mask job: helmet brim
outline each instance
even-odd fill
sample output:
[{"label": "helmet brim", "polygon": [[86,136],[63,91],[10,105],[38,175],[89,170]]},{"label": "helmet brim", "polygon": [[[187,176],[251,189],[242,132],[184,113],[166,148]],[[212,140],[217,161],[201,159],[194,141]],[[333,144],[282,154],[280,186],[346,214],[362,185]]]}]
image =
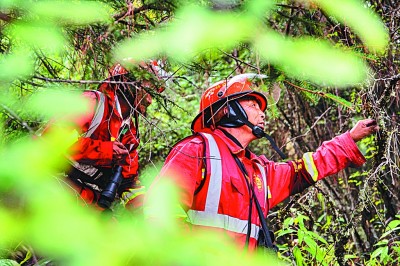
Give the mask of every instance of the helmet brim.
[{"label": "helmet brim", "polygon": [[260,109],[264,112],[266,110],[267,106],[267,99],[265,95],[259,92],[255,91],[247,91],[245,92],[241,92],[230,95],[227,97],[221,99],[216,102],[211,106],[208,107],[203,110],[198,114],[197,115],[192,122],[191,127],[192,131],[195,132],[200,132],[205,128],[207,128],[206,124],[203,120],[204,114],[205,113],[210,110],[212,106],[215,106],[221,104],[221,102],[225,101],[229,101],[242,98],[245,97],[253,97],[258,101],[260,105]]}]

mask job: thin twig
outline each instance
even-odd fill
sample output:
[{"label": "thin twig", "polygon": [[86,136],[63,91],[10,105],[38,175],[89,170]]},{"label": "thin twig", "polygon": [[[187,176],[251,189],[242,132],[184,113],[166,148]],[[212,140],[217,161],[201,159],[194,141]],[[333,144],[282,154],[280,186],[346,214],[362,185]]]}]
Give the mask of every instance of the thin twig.
[{"label": "thin twig", "polygon": [[36,133],[35,132],[29,125],[12,110],[10,108],[3,104],[0,104],[2,108],[6,111],[6,114],[13,118],[20,124],[24,127],[32,134]]}]

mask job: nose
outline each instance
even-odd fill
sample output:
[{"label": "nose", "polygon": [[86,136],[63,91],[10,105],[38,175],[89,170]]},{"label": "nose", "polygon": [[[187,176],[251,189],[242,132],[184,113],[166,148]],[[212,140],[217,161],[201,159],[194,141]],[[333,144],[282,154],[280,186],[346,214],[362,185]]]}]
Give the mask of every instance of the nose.
[{"label": "nose", "polygon": [[264,117],[266,117],[264,112],[260,109],[259,112],[260,115],[263,120],[266,118]]},{"label": "nose", "polygon": [[146,100],[148,103],[149,106],[152,102],[152,98],[150,94],[147,94],[146,96]]}]

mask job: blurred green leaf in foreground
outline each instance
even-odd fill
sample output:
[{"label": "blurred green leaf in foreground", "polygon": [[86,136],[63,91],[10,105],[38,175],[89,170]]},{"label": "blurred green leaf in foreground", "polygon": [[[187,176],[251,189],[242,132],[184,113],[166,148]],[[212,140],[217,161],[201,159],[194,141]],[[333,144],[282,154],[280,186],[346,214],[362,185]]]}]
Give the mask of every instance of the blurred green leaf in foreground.
[{"label": "blurred green leaf in foreground", "polygon": [[[160,193],[170,195],[171,201],[159,201],[154,211],[160,215],[161,222],[144,220],[140,217],[111,219],[83,205],[63,179],[61,173],[66,164],[64,156],[70,143],[70,131],[61,125],[57,130],[40,139],[26,137],[0,148],[0,251],[23,242],[33,246],[40,255],[65,265],[254,265],[280,265],[274,257],[266,257],[238,252],[230,243],[205,233],[180,230],[171,214],[177,204],[174,200],[174,192],[167,188]],[[298,39],[280,36],[263,24],[264,16],[273,9],[272,1],[248,1],[248,5],[241,11],[215,11],[199,6],[185,5],[178,10],[175,20],[154,31],[136,37],[121,44],[114,52],[117,59],[130,57],[138,60],[164,54],[173,59],[189,62],[197,53],[209,48],[229,49],[241,43],[251,43],[266,63],[271,63],[291,77],[308,80],[323,85],[343,87],[365,82],[367,68],[366,63],[353,51],[344,51],[320,40],[315,41],[306,37]],[[9,50],[0,55],[0,84],[3,94],[7,93],[13,81],[29,77],[34,71],[35,52],[40,50],[52,54],[62,53],[66,42],[63,29],[66,25],[75,27],[89,23],[108,23],[109,7],[97,1],[15,1],[9,0],[0,2],[1,11],[13,9],[19,16],[1,29],[14,40]],[[327,12],[351,26],[371,51],[383,52],[387,43],[387,33],[375,16],[366,11],[358,1],[339,1],[345,8],[335,10],[337,2],[315,1]],[[73,111],[84,112],[85,106],[75,95],[57,92],[46,87],[42,94],[36,94],[27,106],[28,110],[46,118],[67,115],[73,104]],[[155,176],[155,172],[147,175]]]},{"label": "blurred green leaf in foreground", "polygon": [[[366,82],[368,69],[367,65],[357,53],[333,47],[330,43],[305,37],[297,39],[288,37],[283,37],[262,24],[264,17],[259,14],[267,15],[273,6],[259,1],[249,1],[248,8],[240,11],[211,11],[204,7],[189,5],[180,9],[175,20],[157,30],[143,34],[122,43],[114,52],[116,59],[131,58],[138,60],[164,54],[174,59],[186,61],[191,60],[197,53],[209,48],[227,49],[242,43],[252,43],[266,63],[271,63],[281,69],[289,76],[302,80],[308,80],[320,85],[329,86],[346,87]],[[384,52],[388,42],[388,34],[380,20],[370,11],[365,9],[361,2],[355,0],[335,2],[334,1],[316,1],[328,13],[338,17],[338,20],[347,22],[360,36],[366,45],[374,52]],[[340,6],[340,13],[335,8]],[[263,1],[270,4],[272,1]],[[371,31],[366,25],[371,26]]]}]

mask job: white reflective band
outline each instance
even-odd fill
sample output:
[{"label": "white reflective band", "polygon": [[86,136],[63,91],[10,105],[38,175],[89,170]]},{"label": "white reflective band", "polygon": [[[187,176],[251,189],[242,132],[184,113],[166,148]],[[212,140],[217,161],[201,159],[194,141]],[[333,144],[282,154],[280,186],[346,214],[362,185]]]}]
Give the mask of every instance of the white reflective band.
[{"label": "white reflective band", "polygon": [[205,212],[215,213],[216,214],[218,213],[218,209],[220,198],[222,183],[222,171],[221,156],[217,145],[214,138],[209,134],[204,134],[208,141],[210,153],[210,178],[207,195],[205,208]]},{"label": "white reflective band", "polygon": [[[216,213],[212,213],[203,211],[190,210],[187,212],[188,218],[188,222],[195,225],[215,227],[224,229],[233,232],[243,234],[247,234],[248,220],[243,220],[233,217],[226,215]],[[260,227],[254,224],[251,224],[251,232],[250,237],[257,239]]]},{"label": "white reflective band", "polygon": [[307,171],[311,176],[314,181],[317,181],[318,177],[318,171],[315,165],[312,155],[314,153],[310,152],[308,152],[304,154],[303,157],[304,164]]},{"label": "white reflective band", "polygon": [[[188,210],[187,215],[188,216],[187,221],[192,224],[196,225],[207,226],[225,229],[225,230],[242,234],[247,234],[248,222],[247,220],[243,220],[223,214],[219,214],[218,211],[222,186],[222,169],[221,156],[217,145],[212,135],[205,133],[201,133],[206,139],[208,143],[210,158],[206,161],[210,162],[210,176],[205,207],[205,211],[191,210],[193,209]],[[260,227],[254,224],[251,224],[251,232],[250,237],[257,239]],[[262,170],[264,184],[266,184],[265,179],[265,174]]]},{"label": "white reflective band", "polygon": [[95,92],[99,97],[99,101],[93,118],[89,126],[88,131],[83,134],[83,137],[90,137],[100,124],[102,120],[104,113],[105,98],[104,94],[98,91],[92,91]]},{"label": "white reflective band", "polygon": [[115,94],[115,104],[118,114],[119,112],[120,117],[123,117],[122,114],[121,106],[120,105],[117,94]]}]

